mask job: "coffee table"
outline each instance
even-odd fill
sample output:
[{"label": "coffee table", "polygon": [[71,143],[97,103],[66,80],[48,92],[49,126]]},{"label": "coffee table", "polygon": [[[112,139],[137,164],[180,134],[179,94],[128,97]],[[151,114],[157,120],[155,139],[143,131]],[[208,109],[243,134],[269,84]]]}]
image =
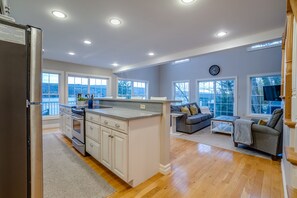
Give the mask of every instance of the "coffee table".
[{"label": "coffee table", "polygon": [[241,118],[238,116],[217,116],[219,117],[212,118],[211,121],[211,131],[212,133],[216,132],[229,134],[233,134],[234,130],[234,124],[235,120]]}]

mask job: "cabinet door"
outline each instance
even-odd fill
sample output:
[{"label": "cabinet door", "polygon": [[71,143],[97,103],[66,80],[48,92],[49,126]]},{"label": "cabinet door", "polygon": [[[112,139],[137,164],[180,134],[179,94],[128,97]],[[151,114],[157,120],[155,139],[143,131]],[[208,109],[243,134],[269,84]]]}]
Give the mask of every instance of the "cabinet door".
[{"label": "cabinet door", "polygon": [[123,179],[123,180],[127,181],[128,177],[127,176],[127,165],[128,167],[127,160],[127,154],[128,150],[127,139],[127,135],[116,131],[111,131],[113,132],[112,137],[112,146],[113,166],[113,172]]},{"label": "cabinet door", "polygon": [[101,158],[102,164],[104,164],[107,168],[111,169],[111,150],[111,129],[106,128],[101,126],[101,136],[102,134],[101,141]]},{"label": "cabinet door", "polygon": [[59,121],[59,129],[61,133],[64,133],[64,115],[62,114],[60,114]]}]

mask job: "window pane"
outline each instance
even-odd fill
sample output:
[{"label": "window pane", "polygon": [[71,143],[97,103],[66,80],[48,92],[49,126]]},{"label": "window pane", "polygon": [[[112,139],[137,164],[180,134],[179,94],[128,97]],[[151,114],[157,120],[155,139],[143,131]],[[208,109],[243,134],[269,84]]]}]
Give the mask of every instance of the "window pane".
[{"label": "window pane", "polygon": [[235,81],[233,80],[215,80],[211,81],[204,81],[198,82],[198,102],[199,106],[205,106],[209,107],[210,111],[214,113],[215,116],[226,115],[233,115],[234,111],[234,97]]},{"label": "window pane", "polygon": [[[90,92],[91,96],[93,93],[94,97],[106,97],[107,95],[107,80],[105,79],[94,78],[90,78],[90,81],[95,83],[91,84],[90,85]],[[105,81],[106,83],[104,84],[101,82]]]},{"label": "window pane", "polygon": [[58,115],[59,113],[59,74],[47,73],[42,73],[42,114],[43,116],[52,115]]},{"label": "window pane", "polygon": [[183,102],[181,103],[185,103],[189,102],[189,82],[174,82],[174,99],[176,100],[180,100]]},{"label": "window pane", "polygon": [[128,99],[132,98],[133,97],[139,97],[144,99],[148,97],[147,94],[147,83],[145,82],[136,81],[128,80],[118,80],[118,97],[124,97]]},{"label": "window pane", "polygon": [[250,78],[251,90],[250,89],[251,96],[250,101],[251,113],[256,114],[271,114],[275,109],[280,108],[281,108],[281,102],[279,101],[264,101],[263,85],[264,86],[280,85],[281,83],[281,76],[279,75],[272,75],[270,76],[262,76],[252,77]]}]

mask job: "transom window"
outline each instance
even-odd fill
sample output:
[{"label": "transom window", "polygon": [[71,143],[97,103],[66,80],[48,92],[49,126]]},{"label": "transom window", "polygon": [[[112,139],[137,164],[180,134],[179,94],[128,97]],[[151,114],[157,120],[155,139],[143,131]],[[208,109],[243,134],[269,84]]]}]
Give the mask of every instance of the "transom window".
[{"label": "transom window", "polygon": [[45,116],[51,116],[58,115],[59,113],[59,74],[53,73],[43,72],[42,75],[42,115]]},{"label": "transom window", "polygon": [[189,101],[189,81],[179,81],[177,82],[173,82],[173,96],[174,100],[181,100],[183,105],[183,103],[188,103]]},{"label": "transom window", "polygon": [[250,112],[253,114],[272,114],[273,111],[278,108],[281,108],[281,101],[265,101],[264,99],[263,86],[281,85],[281,75],[264,75],[262,76],[254,76],[250,77],[250,105]]},{"label": "transom window", "polygon": [[148,97],[148,83],[144,81],[134,80],[119,79],[118,82],[118,97],[122,97],[127,99],[136,98],[147,99]]},{"label": "transom window", "polygon": [[234,115],[235,103],[234,99],[235,91],[235,79],[226,79],[222,80],[216,80],[202,81],[198,81],[198,102],[199,106],[205,106],[209,107],[210,111],[214,113],[215,116],[226,115],[232,116]]},{"label": "transom window", "polygon": [[71,104],[75,104],[77,99],[76,99],[78,94],[80,94],[84,97],[88,94],[92,95],[93,93],[94,97],[106,97],[107,95],[108,86],[109,82],[109,79],[101,78],[88,77],[76,76],[68,76],[68,103]]}]

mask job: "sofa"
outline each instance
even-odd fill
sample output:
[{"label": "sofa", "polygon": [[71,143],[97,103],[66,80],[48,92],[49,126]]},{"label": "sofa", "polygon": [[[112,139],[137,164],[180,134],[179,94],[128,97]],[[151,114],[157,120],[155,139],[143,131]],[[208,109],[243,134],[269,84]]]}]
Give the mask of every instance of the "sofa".
[{"label": "sofa", "polygon": [[[276,160],[278,155],[282,153],[283,131],[283,110],[281,109],[275,109],[270,118],[266,123],[262,120],[253,119],[251,120],[255,122],[251,125],[251,129],[253,141],[252,145],[248,145],[248,146],[257,150],[270,154],[273,160]],[[238,147],[239,142],[238,144],[233,138],[234,144],[234,146]]]},{"label": "sofa", "polygon": [[[175,113],[180,114],[182,115],[176,118],[176,131],[187,133],[193,133],[197,131],[210,125],[213,114],[205,114],[201,113],[201,110],[195,101],[194,103],[190,103],[179,105],[171,105],[171,113]],[[189,112],[182,111],[187,108],[190,110],[190,114]],[[195,109],[196,106],[196,111]]]}]

